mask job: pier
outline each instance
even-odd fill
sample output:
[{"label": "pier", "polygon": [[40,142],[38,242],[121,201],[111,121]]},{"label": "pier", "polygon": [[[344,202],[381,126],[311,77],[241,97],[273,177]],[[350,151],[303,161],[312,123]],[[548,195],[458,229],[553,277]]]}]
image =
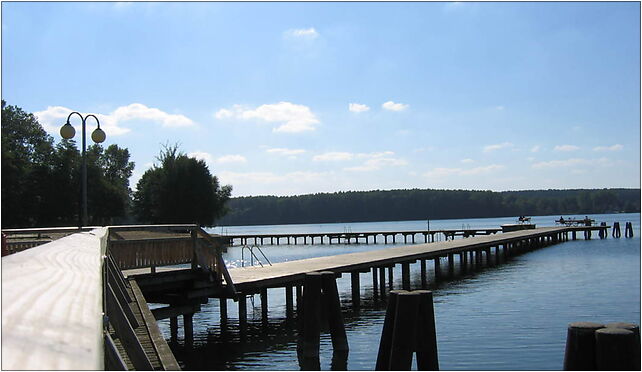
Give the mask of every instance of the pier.
[{"label": "pier", "polygon": [[[502,233],[492,232],[460,239],[393,247],[364,252],[278,263],[271,266],[227,269],[221,255],[224,237],[213,236],[194,225],[158,225],[154,226],[111,226],[77,233],[3,257],[3,343],[2,347],[3,369],[179,369],[156,324],[157,319],[170,319],[171,340],[177,340],[178,317],[183,317],[185,343],[192,343],[193,317],[203,304],[213,299],[219,300],[221,318],[226,318],[229,299],[237,302],[241,330],[247,325],[247,296],[260,294],[262,319],[268,320],[269,308],[268,288],[284,288],[287,318],[296,317],[306,274],[312,272],[329,272],[339,277],[345,274],[350,276],[352,305],[356,310],[360,307],[362,279],[372,281],[375,295],[383,299],[394,287],[393,270],[398,264],[401,268],[401,289],[426,288],[429,281],[446,279],[454,275],[456,266],[464,272],[501,264],[511,256],[582,236],[589,240],[593,231],[602,239],[606,239],[608,226],[566,226],[539,228]],[[416,264],[421,273],[421,284],[413,288],[410,279],[411,266]],[[164,305],[150,310],[147,303]],[[435,274],[427,275],[430,267]]]},{"label": "pier", "polygon": [[495,234],[502,231],[502,228],[489,228],[469,229],[412,230],[408,231],[386,231],[352,232],[308,233],[272,234],[245,234],[225,235],[221,236],[231,245],[236,241],[243,245],[253,244],[258,245],[268,244],[272,245],[287,244],[327,244],[348,244],[369,243],[371,240],[373,244],[380,243],[383,237],[383,244],[393,243],[397,243],[397,238],[403,237],[403,244],[416,243],[416,236],[423,236],[423,243],[434,242],[441,239],[446,240],[451,240],[458,236],[465,237],[471,237],[479,235],[486,235]]}]

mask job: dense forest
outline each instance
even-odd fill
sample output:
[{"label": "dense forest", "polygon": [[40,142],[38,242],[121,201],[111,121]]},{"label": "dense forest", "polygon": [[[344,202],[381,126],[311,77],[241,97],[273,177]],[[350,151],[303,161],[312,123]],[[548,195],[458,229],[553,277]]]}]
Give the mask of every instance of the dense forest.
[{"label": "dense forest", "polygon": [[529,215],[562,215],[640,211],[640,189],[600,189],[509,191],[503,192],[457,190],[410,189],[404,190],[322,193],[287,197],[265,196],[231,198],[228,204],[229,212],[225,217],[218,221],[219,225],[289,224],[296,223],[330,223],[341,222],[440,219],[494,217]]}]

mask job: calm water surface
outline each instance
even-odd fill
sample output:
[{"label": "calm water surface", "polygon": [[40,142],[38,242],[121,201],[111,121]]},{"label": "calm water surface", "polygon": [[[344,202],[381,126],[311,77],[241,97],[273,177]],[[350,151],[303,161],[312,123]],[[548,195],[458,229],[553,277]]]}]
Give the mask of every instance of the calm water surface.
[{"label": "calm water surface", "polygon": [[[567,324],[574,321],[623,322],[640,323],[640,214],[635,214],[591,215],[598,222],[620,222],[623,230],[625,222],[633,222],[635,235],[633,239],[619,238],[569,241],[517,256],[499,266],[463,275],[434,285],[432,267],[428,265],[434,298],[440,368],[446,370],[559,370],[562,366]],[[228,323],[220,325],[218,300],[210,299],[194,317],[194,345],[189,349],[182,344],[182,322],[179,317],[179,342],[171,346],[183,368],[193,370],[242,369],[261,370],[299,370],[296,353],[296,326],[285,319],[285,297],[283,289],[269,289],[269,324],[261,324],[260,297],[248,302],[248,330],[242,341],[239,336],[237,305],[228,300]],[[350,351],[346,367],[351,370],[374,370],[386,304],[373,299],[371,274],[362,274],[362,308],[357,314],[351,308],[349,274],[337,280],[342,303]],[[215,228],[210,232],[233,234],[265,233],[394,231],[426,229],[427,221],[402,221],[396,222],[257,226]],[[261,247],[273,263],[305,258],[382,249],[393,245],[373,244],[327,245],[266,245]],[[515,218],[495,218],[491,219],[430,220],[430,229],[499,227],[502,223],[515,223]],[[321,369],[331,370],[332,349],[330,337],[326,332],[321,339]],[[241,247],[230,247],[224,257],[229,267],[241,266]],[[552,226],[559,216],[539,216],[532,219],[539,227]],[[420,288],[419,265],[411,265],[412,288]],[[166,338],[170,336],[168,319],[158,322]],[[395,270],[395,288],[400,288],[401,272],[399,266]],[[423,236],[418,236],[417,242],[423,242]]]}]

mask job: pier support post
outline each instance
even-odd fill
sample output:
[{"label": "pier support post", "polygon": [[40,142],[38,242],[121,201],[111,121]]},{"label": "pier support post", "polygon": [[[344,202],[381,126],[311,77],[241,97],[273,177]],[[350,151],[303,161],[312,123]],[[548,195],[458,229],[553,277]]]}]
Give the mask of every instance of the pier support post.
[{"label": "pier support post", "polygon": [[625,237],[629,238],[633,238],[634,235],[633,231],[632,222],[627,222],[625,228]]},{"label": "pier support post", "polygon": [[380,267],[378,268],[379,272],[379,280],[380,286],[379,284],[380,295],[382,299],[385,299],[386,297],[385,286],[386,288],[385,271],[385,267]]},{"label": "pier support post", "polygon": [[616,238],[620,238],[621,237],[621,233],[620,226],[619,222],[614,222],[613,225],[612,233],[612,237]]},{"label": "pier support post", "polygon": [[563,365],[563,370],[596,370],[595,347],[595,331],[605,326],[603,324],[588,322],[575,322],[568,325],[565,353]]},{"label": "pier support post", "polygon": [[360,282],[359,273],[358,271],[354,271],[350,273],[351,275],[351,282],[352,300],[352,304],[354,309],[358,309],[360,306]]},{"label": "pier support post", "polygon": [[[598,370],[640,370],[639,347],[639,341],[637,341],[634,332],[626,329],[618,328],[610,328],[606,327],[595,331],[596,351],[596,365]],[[635,359],[636,353],[638,358]]]},{"label": "pier support post", "polygon": [[405,262],[401,264],[402,268],[402,289],[406,290],[410,290],[410,264],[407,262]]},{"label": "pier support post", "polygon": [[239,326],[242,332],[245,329],[247,325],[247,312],[246,295],[243,293],[239,293],[238,298],[238,306],[239,322]]},{"label": "pier support post", "polygon": [[421,284],[421,288],[424,289],[427,287],[427,266],[426,261],[425,259],[421,259],[420,262],[420,266]]},{"label": "pier support post", "polygon": [[[328,316],[328,323],[330,331],[334,353],[340,352],[347,353],[349,349],[343,318],[341,311],[341,306],[335,277],[333,272],[322,272],[322,287],[323,297],[326,302],[323,307],[326,311]],[[373,268],[375,273],[377,268]]]},{"label": "pier support post", "polygon": [[171,333],[170,341],[173,342],[177,342],[178,338],[178,319],[175,315],[174,317],[170,317],[170,335]]},{"label": "pier support post", "polygon": [[297,347],[297,352],[302,369],[314,369],[319,363],[321,300],[321,289],[322,275],[317,272],[305,274],[303,294],[303,318],[303,323],[299,323],[300,329]]},{"label": "pier support post", "polygon": [[572,232],[572,240],[576,240],[577,238],[576,232],[574,229]]},{"label": "pier support post", "polygon": [[393,288],[394,276],[393,277],[394,266],[389,266],[388,269],[388,284],[389,290],[392,290]]},{"label": "pier support post", "polygon": [[293,315],[293,295],[292,291],[293,289],[291,285],[285,287],[286,312],[286,319],[292,319]]},{"label": "pier support post", "polygon": [[490,267],[494,266],[493,265],[493,262],[491,254],[491,247],[489,247],[485,249],[486,261],[486,265]]},{"label": "pier support post", "polygon": [[220,297],[219,302],[220,322],[226,322],[228,318],[227,305],[227,299],[225,298],[221,298]]},{"label": "pier support post", "polygon": [[435,257],[434,260],[434,265],[435,281],[437,281],[441,279],[442,275],[440,265],[440,257]]},{"label": "pier support post", "polygon": [[466,251],[460,253],[460,264],[462,272],[462,273],[466,273],[468,269],[468,255]]},{"label": "pier support post", "polygon": [[187,314],[183,314],[184,335],[185,345],[192,345],[193,341],[193,313],[189,313]]},{"label": "pier support post", "polygon": [[454,275],[454,254],[450,253],[448,255],[448,275],[451,277],[455,276]]},{"label": "pier support post", "polygon": [[375,300],[378,299],[379,290],[378,289],[378,272],[376,267],[372,267],[372,271],[373,291],[373,296]]},{"label": "pier support post", "polygon": [[261,306],[261,310],[262,322],[267,325],[268,319],[268,297],[267,288],[261,288],[260,292]]}]

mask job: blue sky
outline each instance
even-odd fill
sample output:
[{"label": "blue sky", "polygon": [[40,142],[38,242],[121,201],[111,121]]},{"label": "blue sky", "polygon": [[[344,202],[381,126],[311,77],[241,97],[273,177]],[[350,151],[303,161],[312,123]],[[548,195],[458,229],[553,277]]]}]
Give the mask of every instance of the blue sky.
[{"label": "blue sky", "polygon": [[570,188],[640,187],[640,3],[145,3],[2,3],[2,98],[35,114],[48,131],[59,141],[58,129],[72,110],[97,114],[107,134],[107,143],[129,148],[136,166],[131,185],[153,164],[163,144],[179,143],[182,151],[205,160],[222,183],[234,186],[233,195],[289,195],[320,192],[405,188],[429,188],[503,190]]}]

